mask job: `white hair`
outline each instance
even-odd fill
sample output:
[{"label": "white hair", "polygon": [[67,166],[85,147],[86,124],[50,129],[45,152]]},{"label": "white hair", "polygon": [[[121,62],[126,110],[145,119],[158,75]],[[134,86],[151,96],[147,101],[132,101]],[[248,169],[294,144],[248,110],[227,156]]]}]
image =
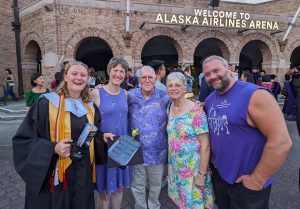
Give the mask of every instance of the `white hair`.
[{"label": "white hair", "polygon": [[155,71],[151,66],[145,65],[144,66],[140,68],[140,75],[142,75],[142,71],[149,71],[153,72],[154,76],[155,74],[156,76]]},{"label": "white hair", "polygon": [[179,72],[174,72],[170,73],[167,77],[166,82],[167,83],[175,79],[177,79],[181,80],[185,87],[186,85],[187,87],[187,82],[186,77],[183,73]]}]

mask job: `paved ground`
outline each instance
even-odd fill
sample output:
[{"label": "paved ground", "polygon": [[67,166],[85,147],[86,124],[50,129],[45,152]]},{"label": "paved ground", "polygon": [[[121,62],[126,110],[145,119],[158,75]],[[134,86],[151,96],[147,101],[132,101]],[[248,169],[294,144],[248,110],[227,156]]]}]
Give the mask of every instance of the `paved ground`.
[{"label": "paved ground", "polygon": [[[0,209],[23,209],[25,192],[24,191],[24,184],[21,178],[16,173],[14,169],[12,160],[11,139],[21,122],[20,120],[18,121],[0,121]],[[297,133],[295,122],[291,121],[287,121],[289,132],[293,140],[294,145],[289,155],[288,159],[283,168],[276,176],[272,189],[270,204],[270,209],[300,209],[299,177],[300,157],[300,139]],[[161,191],[160,200],[162,204],[162,209],[175,209],[177,208],[167,196],[167,186]],[[122,208],[125,209],[133,209],[134,202],[130,190],[126,190],[123,201]],[[20,108],[22,108],[22,103],[19,104]]]}]

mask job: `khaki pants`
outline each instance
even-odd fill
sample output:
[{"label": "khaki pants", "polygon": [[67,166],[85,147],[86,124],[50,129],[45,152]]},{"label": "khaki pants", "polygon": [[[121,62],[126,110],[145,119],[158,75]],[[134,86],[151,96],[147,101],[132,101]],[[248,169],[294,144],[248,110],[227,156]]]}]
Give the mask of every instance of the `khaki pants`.
[{"label": "khaki pants", "polygon": [[160,194],[161,188],[162,179],[165,165],[163,164],[157,165],[153,165],[145,166],[141,164],[137,165],[132,166],[131,179],[131,190],[133,194],[135,201],[135,209],[147,209],[146,198],[146,184],[148,180],[149,187],[148,206],[149,209],[159,209],[161,204],[160,203],[158,199]]}]

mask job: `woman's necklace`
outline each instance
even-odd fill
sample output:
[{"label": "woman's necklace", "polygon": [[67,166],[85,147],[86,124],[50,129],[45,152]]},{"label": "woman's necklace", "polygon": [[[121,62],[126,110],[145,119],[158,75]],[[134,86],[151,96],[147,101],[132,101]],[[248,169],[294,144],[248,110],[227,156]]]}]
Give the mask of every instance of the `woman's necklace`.
[{"label": "woman's necklace", "polygon": [[79,107],[78,108],[77,99],[70,99],[70,100],[72,104],[74,109],[77,111]]},{"label": "woman's necklace", "polygon": [[78,109],[78,106],[76,101],[73,101],[73,105],[77,112]]}]

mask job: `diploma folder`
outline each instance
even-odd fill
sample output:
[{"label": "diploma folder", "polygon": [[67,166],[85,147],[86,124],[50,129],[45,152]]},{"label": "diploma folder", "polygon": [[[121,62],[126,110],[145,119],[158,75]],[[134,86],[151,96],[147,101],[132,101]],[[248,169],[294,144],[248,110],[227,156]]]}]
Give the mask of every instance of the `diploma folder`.
[{"label": "diploma folder", "polygon": [[76,143],[77,146],[82,147],[89,147],[90,144],[92,139],[97,131],[97,127],[94,125],[90,123],[86,123],[85,127],[81,133]]},{"label": "diploma folder", "polygon": [[114,137],[115,141],[108,140],[108,147],[109,145],[108,154],[108,161],[107,166],[110,167],[115,167],[124,166],[143,163],[143,159],[142,154],[140,142],[133,137],[131,137],[127,135],[123,135],[118,137]]}]

